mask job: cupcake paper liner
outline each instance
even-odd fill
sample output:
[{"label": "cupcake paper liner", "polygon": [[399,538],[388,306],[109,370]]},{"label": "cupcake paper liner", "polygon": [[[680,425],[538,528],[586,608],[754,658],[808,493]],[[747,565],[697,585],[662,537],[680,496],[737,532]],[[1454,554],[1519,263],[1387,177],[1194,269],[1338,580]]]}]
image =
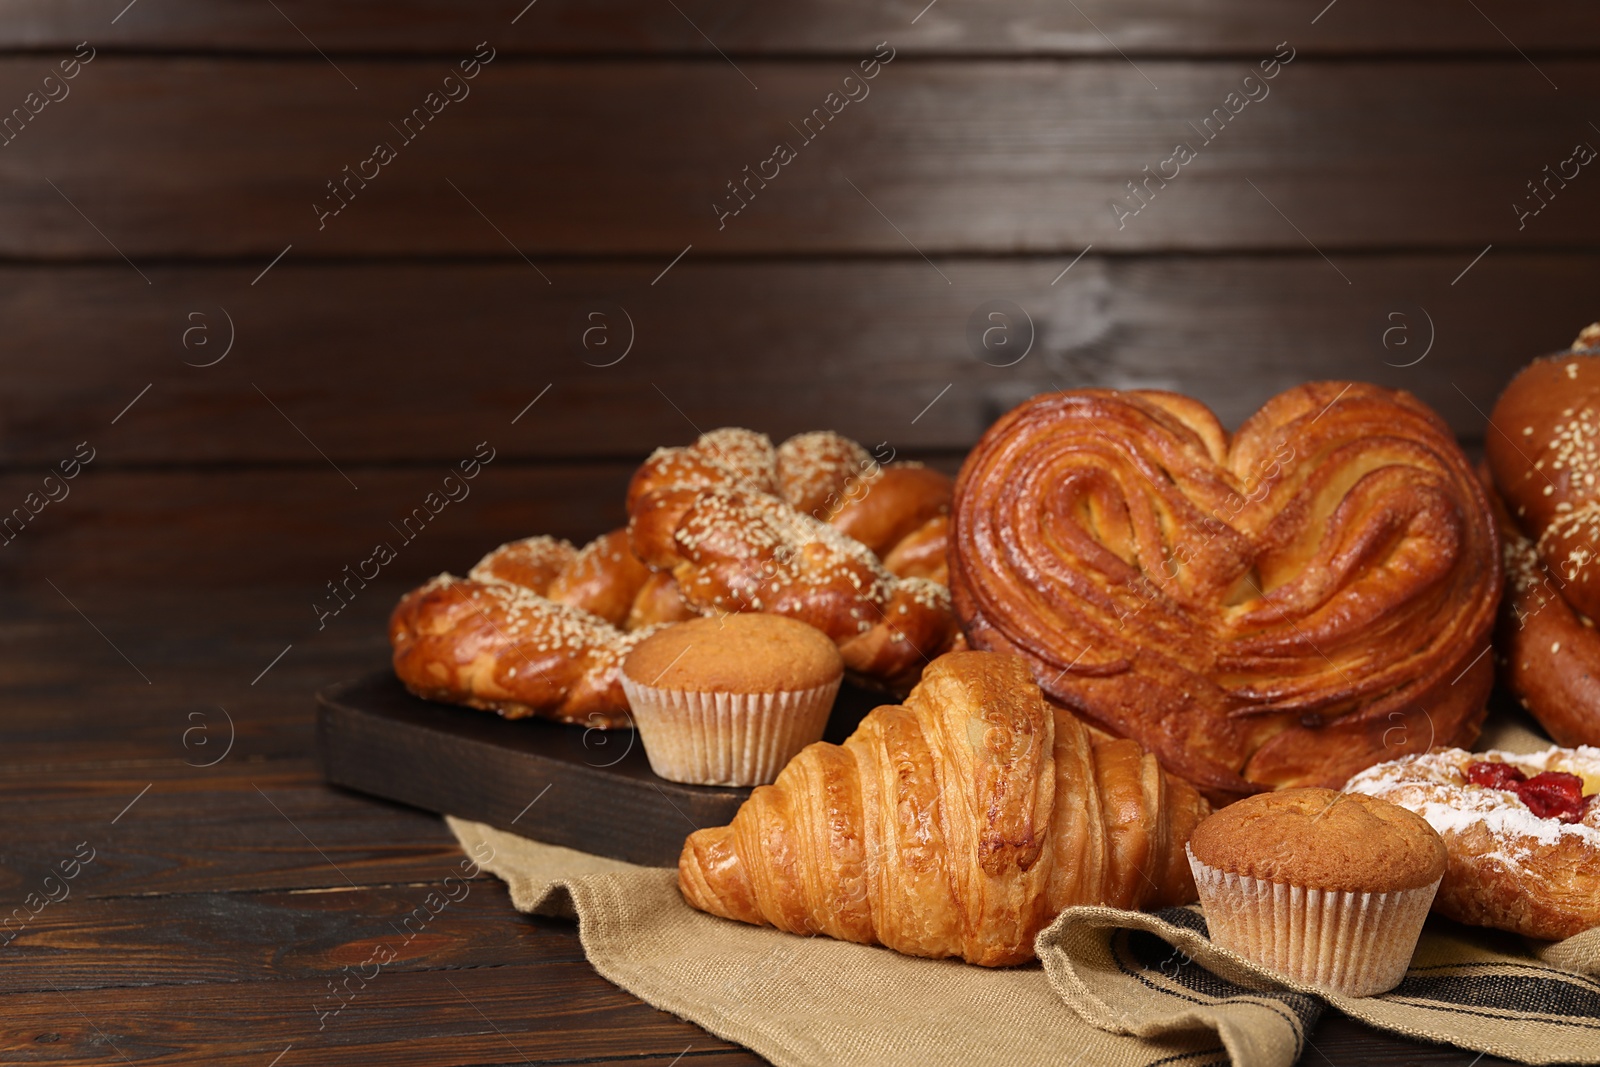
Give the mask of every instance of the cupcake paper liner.
[{"label": "cupcake paper liner", "polygon": [[1439,884],[1385,893],[1363,893],[1310,889],[1222,871],[1201,862],[1186,848],[1212,941],[1268,969],[1297,981],[1353,996],[1368,996],[1392,989],[1404,977]]},{"label": "cupcake paper liner", "polygon": [[706,785],[749,786],[771,783],[785,764],[807,744],[820,740],[840,684],[840,679],[811,689],[751,694],[663,689],[636,682],[623,675],[622,682],[652,770],[660,777],[677,782]]}]

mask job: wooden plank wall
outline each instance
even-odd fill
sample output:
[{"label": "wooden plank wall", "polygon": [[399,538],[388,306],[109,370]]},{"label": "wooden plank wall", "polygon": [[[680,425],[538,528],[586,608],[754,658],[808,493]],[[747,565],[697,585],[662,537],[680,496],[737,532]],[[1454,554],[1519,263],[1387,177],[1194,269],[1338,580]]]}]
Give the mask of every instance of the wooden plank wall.
[{"label": "wooden plank wall", "polygon": [[[1034,391],[1075,385],[1154,386],[1194,392],[1234,424],[1277,390],[1314,376],[1365,378],[1416,391],[1474,445],[1499,386],[1526,358],[1562,346],[1600,311],[1600,172],[1577,147],[1600,146],[1600,22],[1587,4],[1220,0],[989,0],[811,0],[768,6],[717,0],[511,0],[505,3],[19,0],[0,29],[0,514],[57,496],[0,534],[0,568],[21,587],[271,586],[310,599],[475,452],[494,458],[389,568],[396,586],[470,562],[500,540],[540,531],[582,539],[618,522],[627,473],[652,448],[721,424],[747,424],[777,435],[828,426],[952,468],[990,420]],[[45,483],[46,474],[92,453],[76,479]]]}]

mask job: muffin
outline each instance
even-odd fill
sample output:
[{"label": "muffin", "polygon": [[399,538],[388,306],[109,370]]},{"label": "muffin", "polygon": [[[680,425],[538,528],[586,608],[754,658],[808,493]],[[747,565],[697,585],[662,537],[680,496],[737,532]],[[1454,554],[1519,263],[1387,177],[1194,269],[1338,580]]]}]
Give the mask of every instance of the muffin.
[{"label": "muffin", "polygon": [[671,781],[707,785],[748,786],[771,783],[785,764],[807,744],[820,740],[843,674],[843,664],[834,642],[818,629],[787,617],[764,614],[737,614],[695,619],[663,628],[634,647],[622,664],[622,681],[649,763],[656,774]]},{"label": "muffin", "polygon": [[1378,798],[1318,788],[1300,788],[1249,797],[1211,815],[1195,829],[1187,850],[1212,941],[1292,980],[1353,996],[1373,995],[1393,988],[1403,978],[1446,866],[1446,845],[1428,823],[1417,814]]}]

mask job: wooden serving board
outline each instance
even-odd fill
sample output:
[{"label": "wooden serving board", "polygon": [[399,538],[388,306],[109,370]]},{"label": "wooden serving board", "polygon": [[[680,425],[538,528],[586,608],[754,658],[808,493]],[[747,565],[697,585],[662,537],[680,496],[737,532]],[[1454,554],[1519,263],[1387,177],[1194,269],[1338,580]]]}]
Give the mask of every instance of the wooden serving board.
[{"label": "wooden serving board", "polygon": [[[672,783],[653,774],[635,730],[601,730],[534,719],[507,721],[492,713],[430,702],[411,695],[387,668],[357,680],[333,685],[318,693],[317,750],[324,776],[333,784],[440,813],[475,820],[542,841],[644,865],[675,867],[685,837],[696,828],[727,824],[751,790]],[[838,743],[884,696],[844,684],[824,737]]]}]

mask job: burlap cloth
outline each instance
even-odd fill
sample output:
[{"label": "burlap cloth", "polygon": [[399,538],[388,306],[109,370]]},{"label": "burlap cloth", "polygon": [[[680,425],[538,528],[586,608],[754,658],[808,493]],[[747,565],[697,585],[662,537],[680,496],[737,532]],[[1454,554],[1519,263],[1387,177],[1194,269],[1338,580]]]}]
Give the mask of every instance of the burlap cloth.
[{"label": "burlap cloth", "polygon": [[[466,852],[507,883],[514,906],[523,911],[577,918],[585,955],[602,976],[657,1008],[673,1012],[780,1065],[1103,1065],[1287,1067],[1309,1050],[1308,1035],[1328,1004],[1378,1029],[1530,1063],[1600,1063],[1600,981],[1600,929],[1553,945],[1430,919],[1405,981],[1392,992],[1368,999],[1325,995],[1276,979],[1207,940],[1198,907],[1149,914],[1086,906],[1065,911],[1037,940],[1041,965],[996,970],[902,956],[886,949],[791,935],[707,916],[682,903],[674,871],[636,866],[534,841],[452,817],[448,822]],[[1548,743],[1503,727],[1487,739],[1495,746],[1524,751]]]}]

